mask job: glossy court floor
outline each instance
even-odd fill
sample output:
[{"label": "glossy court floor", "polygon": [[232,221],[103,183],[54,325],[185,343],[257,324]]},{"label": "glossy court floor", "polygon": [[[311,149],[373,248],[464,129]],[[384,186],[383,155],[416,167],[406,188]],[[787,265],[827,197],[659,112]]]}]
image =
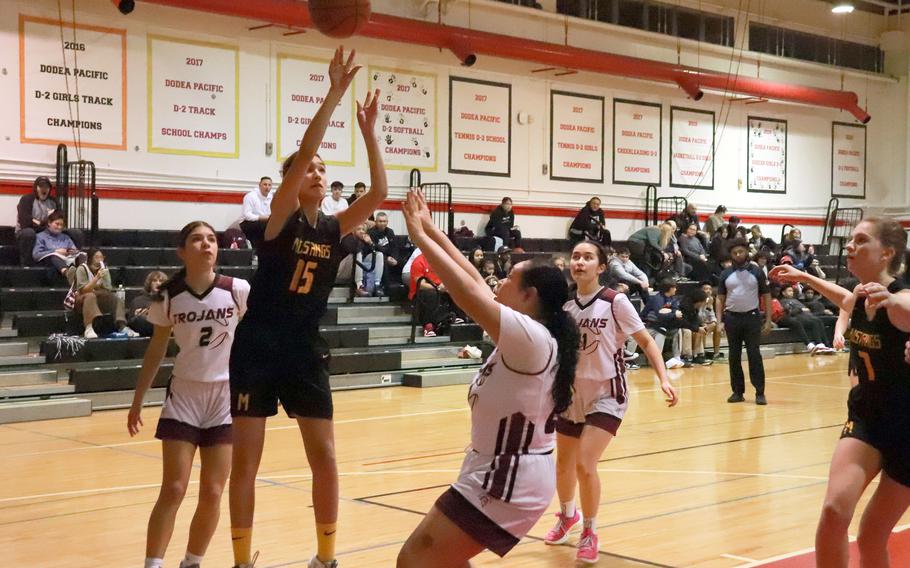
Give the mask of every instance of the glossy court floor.
[{"label": "glossy court floor", "polygon": [[[666,409],[652,372],[645,370],[631,372],[632,404],[617,438],[607,450],[599,467],[604,490],[598,519],[602,567],[673,566],[726,567],[810,565],[815,524],[825,488],[829,460],[845,416],[847,355],[824,356],[784,355],[767,361],[769,406],[757,407],[750,392],[744,404],[728,404],[728,365],[670,371],[682,395],[678,408]],[[0,545],[6,565],[37,567],[141,567],[147,518],[156,496],[161,473],[160,443],[152,438],[158,408],[144,410],[145,430],[134,440],[126,432],[126,411],[97,412],[91,417],[0,426]],[[421,390],[400,387],[335,393],[337,450],[342,482],[338,550],[341,567],[392,567],[401,544],[457,472],[470,434],[465,385]],[[310,477],[296,424],[280,416],[270,421],[258,487],[254,547],[262,552],[256,568],[304,567],[314,548]],[[574,566],[572,546],[548,547],[541,540],[554,519],[549,512],[504,561],[487,552],[476,559],[476,566],[555,567]],[[175,568],[183,553],[197,488],[193,483],[180,514],[166,564]],[[222,520],[203,566],[231,566],[226,494]],[[910,566],[901,534],[894,537],[895,566]]]}]

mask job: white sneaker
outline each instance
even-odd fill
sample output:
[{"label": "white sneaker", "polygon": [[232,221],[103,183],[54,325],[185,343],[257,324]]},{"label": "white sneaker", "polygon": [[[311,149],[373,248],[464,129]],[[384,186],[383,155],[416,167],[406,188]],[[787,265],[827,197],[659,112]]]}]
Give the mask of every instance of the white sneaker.
[{"label": "white sneaker", "polygon": [[819,347],[819,346],[814,343],[810,342],[807,346],[807,350],[810,355],[815,355]]},{"label": "white sneaker", "polygon": [[674,357],[666,361],[665,365],[667,369],[671,369],[684,367],[685,363],[680,359],[676,357]]},{"label": "white sneaker", "polygon": [[84,333],[84,338],[87,339],[95,339],[99,337],[91,325],[88,326],[86,326]]},{"label": "white sneaker", "polygon": [[316,554],[310,560],[308,564],[308,568],[337,568],[338,564],[338,560],[332,560],[326,563],[320,560]]},{"label": "white sneaker", "polygon": [[125,333],[128,337],[139,337],[140,335],[139,333],[127,326],[120,330]]}]

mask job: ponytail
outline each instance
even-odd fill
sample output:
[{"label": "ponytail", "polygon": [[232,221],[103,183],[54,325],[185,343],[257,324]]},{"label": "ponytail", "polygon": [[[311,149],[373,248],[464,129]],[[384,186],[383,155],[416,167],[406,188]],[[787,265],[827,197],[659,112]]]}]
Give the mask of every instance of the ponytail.
[{"label": "ponytail", "polygon": [[573,392],[575,372],[578,360],[580,337],[572,316],[563,310],[563,306],[568,299],[568,285],[561,271],[555,267],[547,264],[532,264],[531,268],[523,273],[522,288],[534,287],[537,291],[540,304],[539,310],[545,326],[557,342],[557,370],[551,393],[554,403],[554,413],[558,414],[564,412],[571,404]]}]

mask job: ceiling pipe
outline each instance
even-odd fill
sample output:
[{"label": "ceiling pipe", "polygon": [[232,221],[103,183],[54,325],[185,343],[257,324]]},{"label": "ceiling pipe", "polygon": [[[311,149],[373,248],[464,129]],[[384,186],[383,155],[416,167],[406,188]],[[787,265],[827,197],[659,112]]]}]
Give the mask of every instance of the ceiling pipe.
[{"label": "ceiling pipe", "polygon": [[[772,82],[757,79],[727,75],[685,66],[498,34],[374,13],[357,35],[401,43],[407,43],[449,50],[464,64],[468,57],[480,54],[559,67],[660,82],[677,84],[693,99],[705,89],[838,109],[850,112],[860,123],[867,124],[872,117],[859,106],[856,93]],[[252,2],[229,0],[142,0],[142,2],[264,21],[270,23],[300,27],[313,27],[306,3],[296,0],[259,0]],[[112,0],[116,6],[119,0]]]}]

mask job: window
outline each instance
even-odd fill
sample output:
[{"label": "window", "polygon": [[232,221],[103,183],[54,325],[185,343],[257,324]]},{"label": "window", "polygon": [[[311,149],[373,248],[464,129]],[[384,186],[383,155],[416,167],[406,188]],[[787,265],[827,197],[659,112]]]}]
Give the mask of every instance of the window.
[{"label": "window", "polygon": [[642,1],[638,0],[619,0],[618,20],[617,24],[624,26],[642,29],[644,22],[644,5]]},{"label": "window", "polygon": [[756,23],[750,21],[749,36],[749,50],[802,60],[874,72],[882,72],[884,67],[884,54],[879,47],[840,40],[826,36],[817,35]]}]

